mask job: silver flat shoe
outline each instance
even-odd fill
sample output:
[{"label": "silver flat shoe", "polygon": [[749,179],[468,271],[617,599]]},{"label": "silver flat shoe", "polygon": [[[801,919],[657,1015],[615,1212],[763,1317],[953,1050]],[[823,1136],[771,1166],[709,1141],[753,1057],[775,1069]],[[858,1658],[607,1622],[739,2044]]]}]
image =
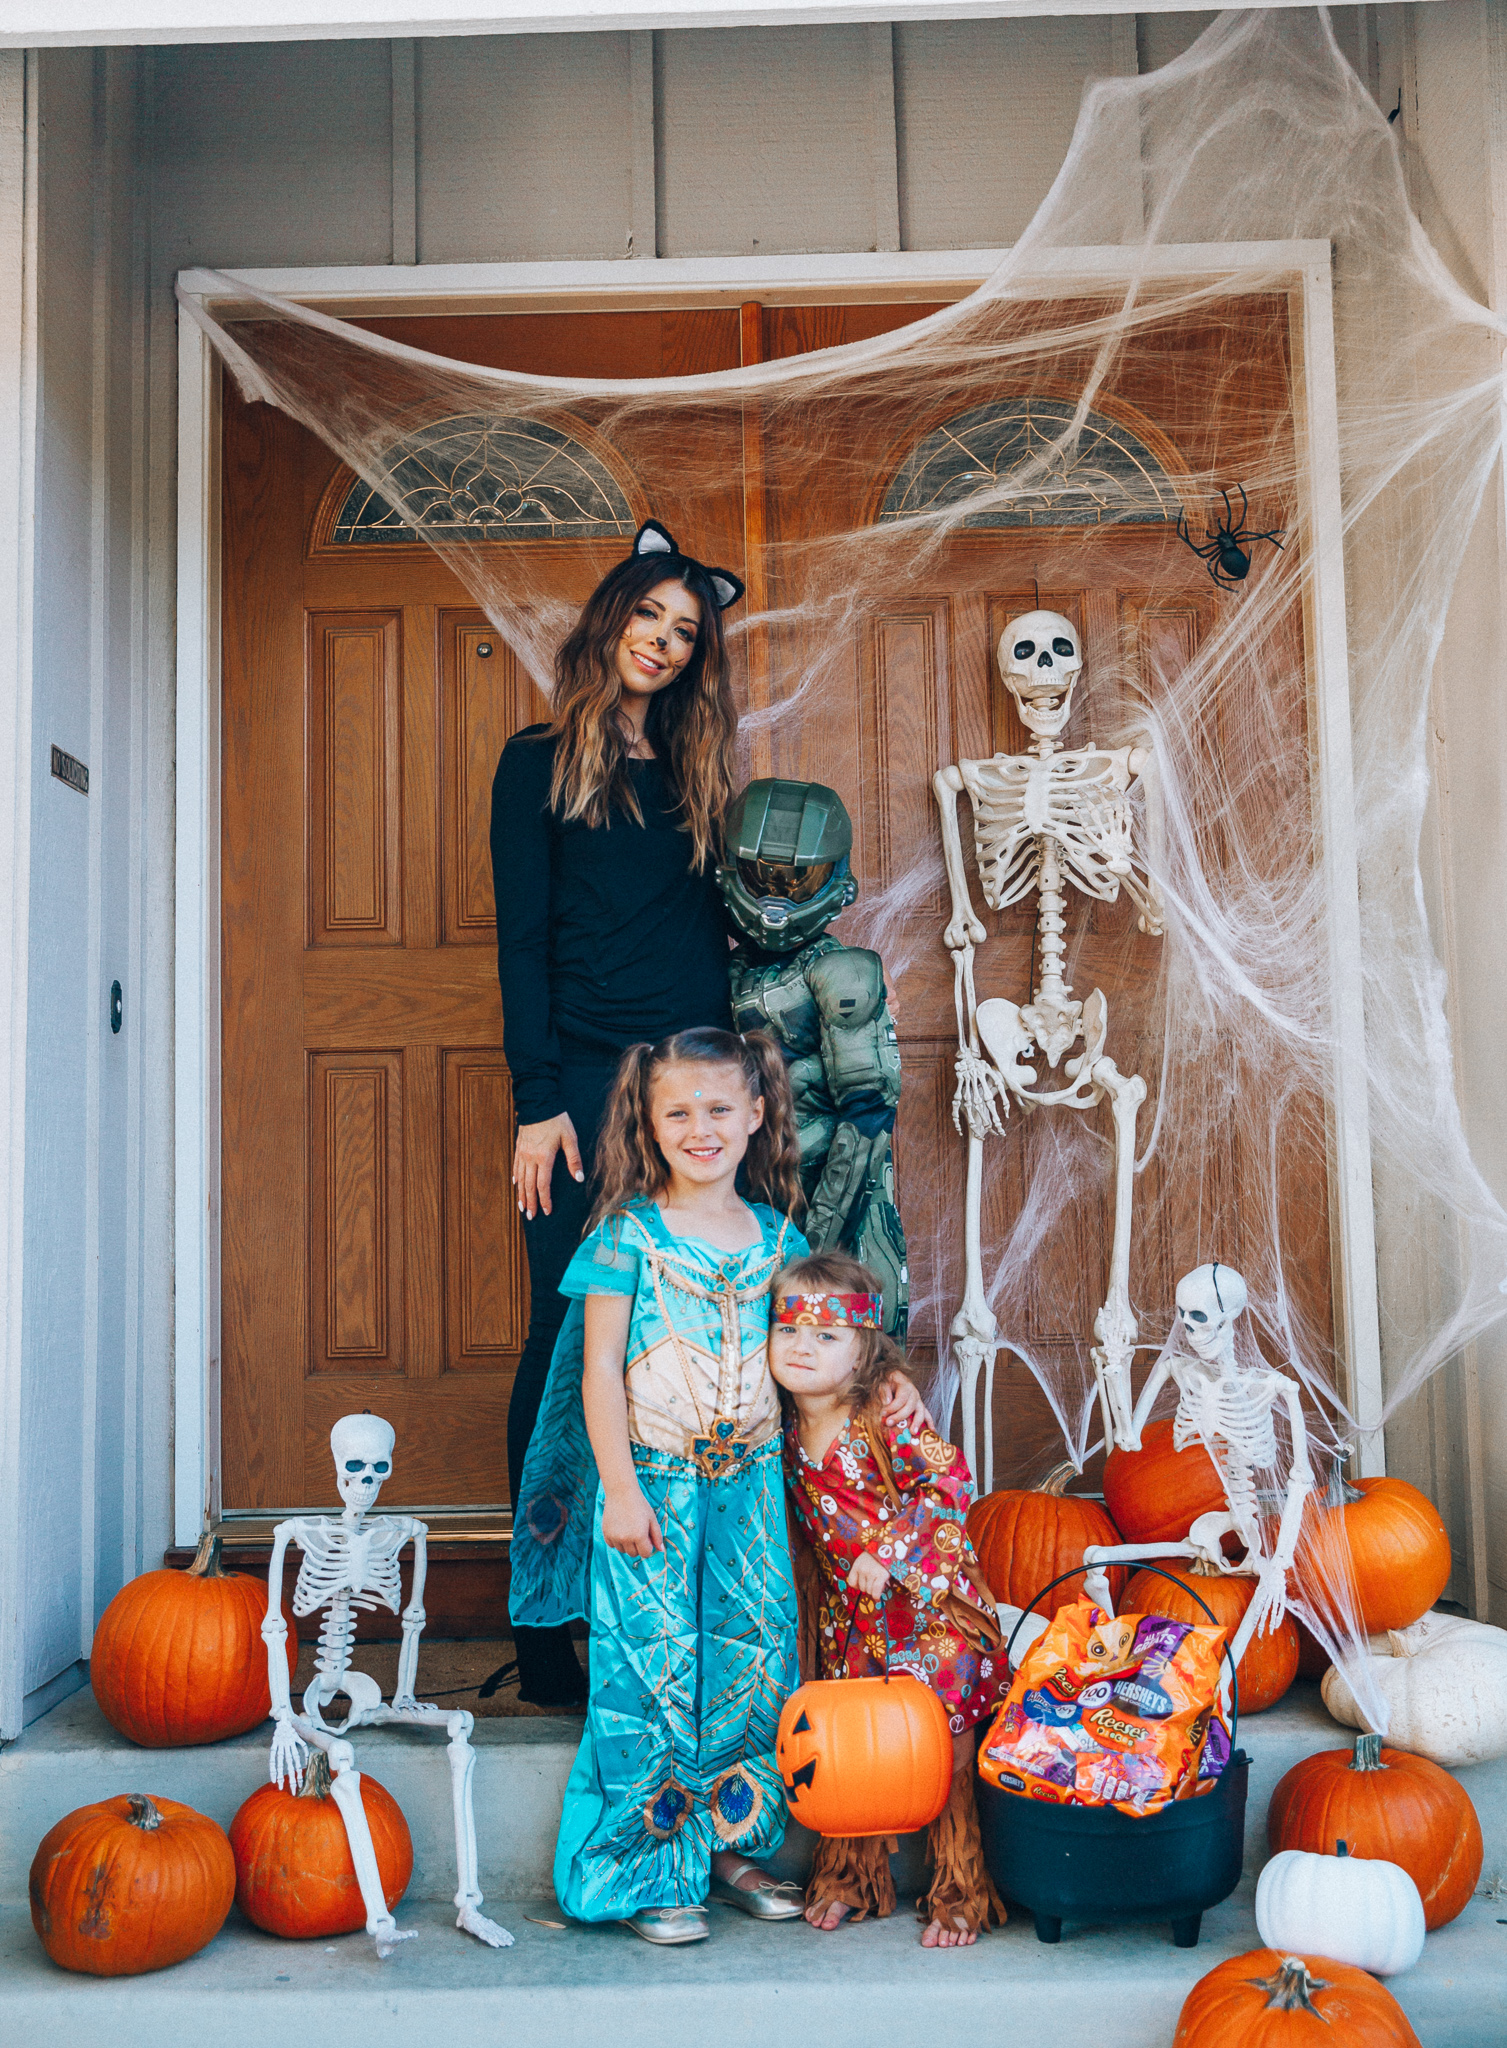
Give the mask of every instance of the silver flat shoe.
[{"label": "silver flat shoe", "polygon": [[643,1908],[620,1922],[646,1941],[655,1945],[679,1945],[697,1942],[708,1938],[709,1931],[705,1906],[665,1908]]},{"label": "silver flat shoe", "polygon": [[[752,1889],[742,1887],[736,1882],[715,1876],[711,1878],[709,1896],[722,1904],[731,1906],[756,1919],[771,1921],[799,1918],[804,1912],[806,1900],[803,1888],[791,1881],[778,1881],[762,1872],[759,1881]],[[761,1869],[756,1863],[744,1862],[739,1872],[740,1877],[748,1871]]]}]

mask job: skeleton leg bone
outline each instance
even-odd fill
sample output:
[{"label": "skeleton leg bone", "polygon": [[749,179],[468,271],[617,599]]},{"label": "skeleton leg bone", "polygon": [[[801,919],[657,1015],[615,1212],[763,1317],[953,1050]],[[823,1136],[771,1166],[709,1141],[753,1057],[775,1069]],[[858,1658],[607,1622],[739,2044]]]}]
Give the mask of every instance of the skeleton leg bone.
[{"label": "skeleton leg bone", "polygon": [[978,1379],[985,1374],[985,1411],[983,1465],[979,1483],[983,1494],[992,1489],[992,1379],[999,1342],[998,1326],[984,1291],[980,1229],[983,1145],[982,1135],[970,1130],[968,1142],[967,1185],[965,1209],[965,1293],[951,1327],[962,1408],[965,1456],[971,1472],[981,1473],[977,1459],[975,1414]]},{"label": "skeleton leg bone", "polygon": [[513,1946],[514,1936],[480,1911],[484,1899],[478,1883],[478,1858],[474,1814],[473,1781],[476,1758],[469,1739],[475,1721],[471,1713],[459,1710],[442,1713],[434,1707],[416,1703],[412,1706],[386,1707],[370,1717],[366,1725],[408,1726],[437,1733],[442,1725],[448,1737],[448,1760],[451,1777],[458,1885],[454,1901],[457,1908],[457,1926],[493,1948]]},{"label": "skeleton leg bone", "polygon": [[1131,1369],[1138,1329],[1130,1305],[1128,1282],[1133,1207],[1136,1128],[1139,1107],[1147,1094],[1145,1081],[1138,1075],[1122,1076],[1112,1059],[1101,1057],[1092,1064],[1092,1081],[1110,1100],[1115,1136],[1115,1190],[1114,1223],[1108,1291],[1093,1325],[1098,1343],[1092,1352],[1106,1438],[1122,1450],[1140,1449],[1139,1430],[1134,1426]]},{"label": "skeleton leg bone", "polygon": [[301,1716],[294,1716],[294,1723],[305,1741],[325,1751],[332,1771],[331,1792],[342,1817],[362,1898],[367,1912],[366,1931],[373,1937],[379,1959],[385,1959],[400,1940],[416,1938],[416,1930],[399,1930],[386,1904],[374,1849],[361,1796],[361,1778],[351,1745]]}]

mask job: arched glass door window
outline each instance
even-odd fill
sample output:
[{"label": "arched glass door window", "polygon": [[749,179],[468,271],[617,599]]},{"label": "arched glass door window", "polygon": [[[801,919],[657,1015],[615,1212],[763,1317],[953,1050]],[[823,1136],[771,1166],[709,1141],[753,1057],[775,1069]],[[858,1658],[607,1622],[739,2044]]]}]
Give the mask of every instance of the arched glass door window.
[{"label": "arched glass door window", "polygon": [[[384,454],[382,469],[393,481],[384,495],[357,477],[341,502],[329,533],[329,544],[340,546],[413,544],[419,531],[439,537],[489,541],[581,540],[633,535],[638,525],[623,490],[601,458],[584,444],[543,423],[466,413],[438,421],[404,438]],[[391,501],[402,504],[402,518]]]},{"label": "arched glass door window", "polygon": [[1163,463],[1137,433],[1100,412],[1089,411],[1075,439],[1061,441],[1076,412],[1071,402],[1026,396],[974,408],[936,426],[914,446],[891,480],[878,516],[880,523],[940,510],[1006,487],[998,497],[963,516],[964,527],[989,529],[1160,523],[1178,518],[1180,497]]}]

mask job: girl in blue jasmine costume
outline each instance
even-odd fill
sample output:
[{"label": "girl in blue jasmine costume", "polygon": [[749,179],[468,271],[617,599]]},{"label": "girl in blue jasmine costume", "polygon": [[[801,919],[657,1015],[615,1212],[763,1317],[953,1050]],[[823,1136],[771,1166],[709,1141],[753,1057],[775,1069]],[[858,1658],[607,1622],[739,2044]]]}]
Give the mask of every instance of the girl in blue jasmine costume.
[{"label": "girl in blue jasmine costume", "polygon": [[[782,1841],[787,1813],[773,1754],[779,1710],[796,1683],[795,1606],[783,1495],[779,1401],[767,1365],[770,1280],[807,1243],[785,1213],[801,1201],[793,1108],[783,1058],[771,1039],[700,1028],[624,1054],[596,1153],[600,1192],[588,1231],[561,1284],[570,1302],[523,1474],[513,1549],[513,1621],[546,1627],[590,1611],[591,1671],[587,1724],[566,1792],[553,1875],[562,1909],[582,1921],[622,1920],[647,1940],[665,1945],[705,1939],[708,1894],[761,1918],[799,1918],[805,1900],[747,1859],[770,1854]],[[908,1410],[920,1399],[902,1377]]]}]

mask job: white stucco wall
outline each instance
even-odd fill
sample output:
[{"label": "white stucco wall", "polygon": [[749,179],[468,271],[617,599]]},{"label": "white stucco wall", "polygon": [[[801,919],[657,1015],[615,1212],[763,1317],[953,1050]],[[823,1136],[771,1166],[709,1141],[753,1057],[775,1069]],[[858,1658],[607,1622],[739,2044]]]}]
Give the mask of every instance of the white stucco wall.
[{"label": "white stucco wall", "polygon": [[[170,766],[158,733],[155,777],[145,763],[154,702],[171,715],[171,673],[159,664],[148,686],[143,631],[146,619],[144,238],[133,57],[73,50],[33,65],[32,90],[38,137],[34,169],[36,482],[33,531],[29,684],[29,832],[21,1324],[17,1410],[20,1633],[0,1672],[0,1708],[7,1731],[75,1681],[100,1605],[162,1550],[170,1456],[170,1181],[165,1171],[170,1131],[170,992],[162,973],[170,933],[148,915],[148,874],[167,875],[172,843],[150,825],[171,815]],[[54,743],[89,765],[90,791],[82,796],[50,774]],[[108,1029],[109,987],[122,982],[125,1023],[118,1037]]]},{"label": "white stucco wall", "polygon": [[[172,790],[176,323],[171,280],[183,267],[627,257],[628,250],[676,256],[994,245],[1021,230],[1057,172],[1086,77],[1163,63],[1196,36],[1206,16],[1167,14],[660,33],[185,46],[104,54],[55,50],[34,58],[44,127],[37,144],[39,487],[31,667],[29,955],[25,1113],[25,1271],[19,1365],[25,1611],[0,1643],[0,1731],[76,1671],[98,1612],[120,1581],[156,1561],[171,1536]],[[1507,180],[1502,138],[1490,129],[1487,0],[1441,0],[1427,8],[1342,9],[1336,26],[1362,72],[1389,104],[1407,58],[1420,208],[1458,275],[1480,297],[1497,293],[1503,256],[1483,154]],[[1455,903],[1456,997],[1466,1115],[1487,1170],[1507,1193],[1507,1135],[1494,1090],[1493,1038],[1503,967],[1487,891],[1468,889]],[[1441,701],[1450,789],[1438,847],[1440,887],[1483,847],[1506,885],[1499,688],[1488,706]],[[1478,1347],[1484,1457],[1476,1519],[1506,1576],[1507,1358]],[[1500,633],[1504,555],[1498,499],[1462,591],[1459,632]],[[1456,1428],[1464,1390],[1398,1444],[1416,1477]],[[80,799],[47,774],[53,739],[90,762],[91,796]],[[108,985],[126,988],[126,1030],[113,1040],[104,1021]],[[1468,1472],[1450,1496],[1468,1523]]]},{"label": "white stucco wall", "polygon": [[[1432,922],[1449,978],[1449,1014],[1456,1045],[1457,1093],[1474,1157],[1500,1199],[1507,1195],[1507,1107],[1501,1092],[1502,1017],[1507,1016],[1507,949],[1501,941],[1502,905],[1507,899],[1507,521],[1500,473],[1482,509],[1452,604],[1434,678],[1433,759],[1437,800],[1424,850]],[[1493,0],[1455,0],[1445,9],[1387,10],[1381,42],[1389,97],[1400,91],[1405,164],[1411,197],[1423,224],[1459,283],[1471,296],[1507,314],[1507,12]],[[1498,1323],[1447,1371],[1452,1401],[1419,1402],[1411,1425],[1439,1466],[1441,1489],[1452,1482],[1460,1511],[1451,1523],[1494,1590],[1493,1620],[1507,1622],[1507,1329]]]}]

